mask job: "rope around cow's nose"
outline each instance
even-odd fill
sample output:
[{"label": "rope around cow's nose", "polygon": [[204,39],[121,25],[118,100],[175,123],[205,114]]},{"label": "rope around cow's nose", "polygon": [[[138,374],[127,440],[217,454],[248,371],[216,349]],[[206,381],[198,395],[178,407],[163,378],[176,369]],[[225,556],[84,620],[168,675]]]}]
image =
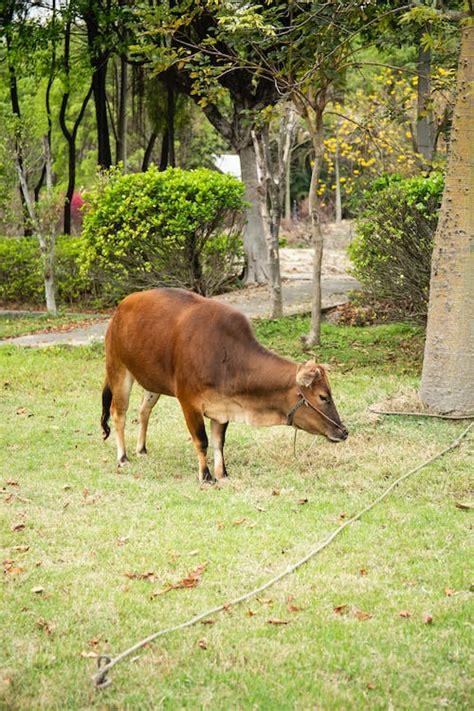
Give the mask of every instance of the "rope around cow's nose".
[{"label": "rope around cow's nose", "polygon": [[98,670],[93,678],[96,688],[103,689],[111,684],[108,674],[115,665],[147,644],[166,634],[192,626],[212,615],[239,604],[262,592],[290,574],[314,557],[332,543],[335,538],[347,527],[359,519],[387,497],[400,483],[457,447],[474,426],[474,421],[455,439],[444,449],[398,478],[380,495],[354,516],[339,527],[322,542],[308,552],[308,554],[259,587],[237,598],[206,611],[182,623],[158,631],[138,642],[113,658],[103,655],[98,658]]}]

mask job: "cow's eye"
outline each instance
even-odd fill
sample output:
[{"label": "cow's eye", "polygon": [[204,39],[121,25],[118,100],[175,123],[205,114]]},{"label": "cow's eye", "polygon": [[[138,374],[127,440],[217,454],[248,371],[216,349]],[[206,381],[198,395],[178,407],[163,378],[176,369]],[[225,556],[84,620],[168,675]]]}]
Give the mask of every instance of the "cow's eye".
[{"label": "cow's eye", "polygon": [[327,396],[319,395],[320,400],[326,402],[330,399]]}]

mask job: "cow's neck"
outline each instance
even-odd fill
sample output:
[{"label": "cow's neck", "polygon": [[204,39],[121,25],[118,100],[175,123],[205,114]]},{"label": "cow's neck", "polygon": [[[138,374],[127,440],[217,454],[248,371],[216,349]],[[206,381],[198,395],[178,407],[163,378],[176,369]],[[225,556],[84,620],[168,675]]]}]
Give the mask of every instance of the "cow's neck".
[{"label": "cow's neck", "polygon": [[206,402],[204,409],[205,414],[221,422],[229,421],[242,422],[258,426],[266,426],[286,424],[288,412],[295,403],[297,398],[296,377],[297,365],[262,348],[253,354],[250,360],[227,392]]}]

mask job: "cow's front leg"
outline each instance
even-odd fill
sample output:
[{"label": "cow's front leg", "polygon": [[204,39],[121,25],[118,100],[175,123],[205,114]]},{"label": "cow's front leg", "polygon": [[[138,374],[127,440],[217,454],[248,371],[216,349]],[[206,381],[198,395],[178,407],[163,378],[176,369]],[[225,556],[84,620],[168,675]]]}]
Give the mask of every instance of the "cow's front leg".
[{"label": "cow's front leg", "polygon": [[211,434],[212,444],[214,451],[214,474],[216,479],[220,480],[227,477],[227,472],[224,459],[224,448],[226,431],[228,426],[228,422],[223,424],[220,423],[215,420],[211,420]]},{"label": "cow's front leg", "polygon": [[199,478],[200,482],[209,481],[214,481],[208,466],[207,456],[208,442],[203,416],[201,412],[193,407],[185,404],[182,401],[181,404],[188,428],[192,437],[198,455],[199,465]]}]

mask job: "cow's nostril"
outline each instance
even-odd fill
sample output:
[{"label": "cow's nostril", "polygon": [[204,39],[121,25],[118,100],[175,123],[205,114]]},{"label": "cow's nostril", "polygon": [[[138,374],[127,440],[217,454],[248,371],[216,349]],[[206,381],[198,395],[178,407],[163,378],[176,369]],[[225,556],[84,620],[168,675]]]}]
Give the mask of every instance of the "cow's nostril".
[{"label": "cow's nostril", "polygon": [[342,433],[342,436],[344,440],[348,438],[349,433],[347,429],[344,429]]}]

